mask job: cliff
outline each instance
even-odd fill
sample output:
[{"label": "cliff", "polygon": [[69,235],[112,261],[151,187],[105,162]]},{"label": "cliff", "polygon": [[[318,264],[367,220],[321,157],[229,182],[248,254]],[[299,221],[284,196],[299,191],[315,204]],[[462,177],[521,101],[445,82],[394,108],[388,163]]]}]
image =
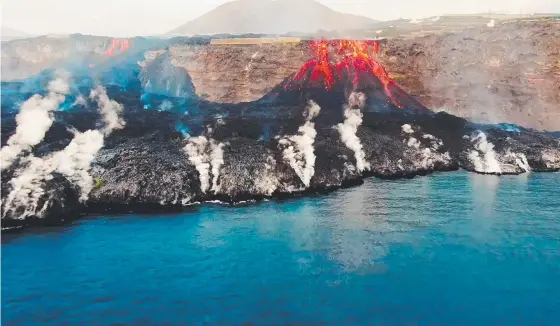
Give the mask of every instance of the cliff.
[{"label": "cliff", "polygon": [[116,212],[177,211],[205,201],[219,201],[232,204],[241,202],[327,192],[361,183],[366,177],[407,178],[439,171],[462,169],[478,173],[500,175],[560,171],[560,142],[553,135],[507,124],[478,124],[444,112],[434,113],[394,82],[376,58],[380,44],[372,41],[320,41],[279,44],[219,45],[180,39],[161,45],[152,43],[146,49],[127,40],[112,41],[110,48],[94,52],[90,61],[72,69],[72,75],[47,70],[29,81],[2,83],[1,213],[3,229],[65,223],[85,214]]},{"label": "cliff", "polygon": [[560,21],[534,21],[528,20],[500,24],[493,28],[480,28],[466,29],[461,32],[442,35],[431,35],[419,38],[395,40],[388,42],[382,61],[393,78],[410,93],[416,95],[426,105],[436,111],[442,110],[466,118],[488,123],[505,122],[513,123],[537,129],[555,131],[560,130]]},{"label": "cliff", "polygon": [[[560,22],[549,20],[527,20],[499,24],[495,27],[481,27],[465,28],[458,32],[414,38],[390,38],[382,48],[379,59],[393,79],[405,90],[432,110],[448,112],[461,117],[484,123],[506,122],[540,130],[560,131]],[[289,43],[231,45],[225,44],[210,44],[210,38],[189,39],[177,38],[168,40],[130,39],[130,63],[145,62],[139,69],[149,70],[146,81],[154,74],[161,80],[163,71],[182,70],[189,75],[196,94],[210,101],[222,103],[237,103],[257,100],[269,92],[280,82],[296,72],[309,58],[310,53],[307,42]],[[2,54],[3,81],[27,78],[51,67],[83,64],[87,63],[102,67],[105,60],[118,60],[106,55],[113,43],[112,39],[81,36],[72,36],[67,39],[37,38],[3,43]],[[149,62],[157,66],[149,69]]]}]

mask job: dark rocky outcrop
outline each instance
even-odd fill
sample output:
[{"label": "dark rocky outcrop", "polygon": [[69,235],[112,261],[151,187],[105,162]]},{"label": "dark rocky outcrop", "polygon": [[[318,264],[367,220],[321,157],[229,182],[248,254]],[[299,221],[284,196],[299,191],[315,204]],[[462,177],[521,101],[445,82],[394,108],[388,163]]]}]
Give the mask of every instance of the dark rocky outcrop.
[{"label": "dark rocky outcrop", "polygon": [[[95,185],[86,202],[79,202],[79,190],[60,174],[41,184],[45,191],[35,212],[24,219],[18,219],[23,207],[6,213],[2,219],[3,228],[59,223],[76,218],[85,213],[182,210],[195,203],[214,200],[233,203],[248,200],[326,192],[343,187],[360,184],[365,177],[402,178],[461,168],[482,173],[524,173],[526,162],[532,171],[558,171],[560,167],[560,141],[549,135],[521,128],[510,131],[499,126],[477,125],[446,113],[434,113],[427,110],[403,109],[375,110],[376,101],[363,108],[363,122],[356,132],[370,168],[363,171],[358,170],[354,151],[348,148],[342,140],[336,126],[344,121],[342,105],[346,96],[343,87],[331,92],[318,89],[297,91],[287,90],[275,102],[270,99],[243,104],[217,104],[198,100],[190,104],[198,106],[199,116],[182,116],[181,120],[192,130],[200,123],[199,134],[215,147],[220,144],[222,152],[217,159],[223,161],[215,171],[213,162],[208,165],[209,188],[203,189],[199,170],[184,149],[190,141],[176,129],[177,113],[143,109],[139,94],[115,88],[109,88],[110,97],[125,105],[126,128],[115,132],[105,140],[105,146],[98,152],[90,170]],[[313,122],[316,135],[313,145],[315,159],[313,175],[308,187],[285,158],[283,140],[299,133],[298,129],[306,123],[306,105],[310,99],[320,104],[321,110]],[[85,107],[65,112],[59,112],[43,143],[34,150],[35,156],[40,157],[64,148],[73,138],[67,127],[83,130],[96,128],[96,112],[89,102]],[[17,163],[2,173],[2,199],[4,203],[11,190],[11,178],[26,167]],[[2,122],[4,140],[14,131],[15,125],[10,119]],[[500,171],[485,168],[486,161],[493,158],[499,165]],[[487,144],[477,147],[480,132],[484,133]],[[474,163],[473,152],[477,152],[482,168]],[[363,91],[366,95],[377,90],[364,87]],[[213,152],[203,152],[211,161]]]},{"label": "dark rocky outcrop", "polygon": [[[517,174],[532,171],[560,171],[560,141],[551,135],[511,125],[480,125],[443,112],[435,113],[427,109],[413,97],[395,85],[390,84],[391,98],[375,76],[364,75],[357,86],[346,77],[341,79],[328,91],[323,87],[313,87],[307,79],[300,79],[298,87],[287,87],[291,77],[257,101],[242,103],[216,103],[199,96],[187,72],[161,61],[153,74],[137,70],[126,77],[126,85],[107,85],[107,95],[124,106],[123,117],[127,125],[105,137],[103,148],[97,152],[88,173],[93,179],[93,189],[87,193],[87,200],[80,201],[81,189],[64,176],[53,172],[47,177],[38,178],[33,184],[42,191],[29,193],[37,200],[34,207],[11,205],[10,195],[15,186],[11,180],[25,173],[30,163],[25,157],[44,158],[67,147],[74,137],[73,130],[81,132],[102,127],[95,102],[90,100],[64,111],[56,112],[54,123],[41,143],[2,172],[2,226],[8,228],[60,223],[77,218],[82,214],[117,212],[183,210],[196,203],[219,200],[228,203],[325,192],[361,183],[365,177],[407,178],[439,171],[449,171],[461,168],[479,173],[500,174]],[[14,112],[6,112],[2,120],[2,145],[15,131]],[[145,85],[151,80],[153,85],[150,103],[160,103],[149,108],[143,98],[147,91]],[[169,82],[157,79],[157,68],[167,69],[170,74]],[[187,92],[176,98],[169,89],[177,91],[179,85],[184,85]],[[88,91],[86,87],[75,90],[87,97]],[[163,102],[168,103],[169,109],[160,108]]]}]

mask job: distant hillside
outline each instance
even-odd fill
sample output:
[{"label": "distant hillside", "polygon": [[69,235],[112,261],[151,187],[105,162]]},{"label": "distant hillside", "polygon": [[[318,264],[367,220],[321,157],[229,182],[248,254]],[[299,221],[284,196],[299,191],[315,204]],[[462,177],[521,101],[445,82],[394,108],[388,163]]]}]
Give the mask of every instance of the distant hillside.
[{"label": "distant hillside", "polygon": [[264,34],[283,34],[291,32],[297,32],[312,33],[318,30],[344,30],[365,28],[377,21],[361,16],[339,13],[313,0],[238,0],[223,4],[212,11],[177,28],[169,32],[168,35],[206,35],[226,33],[233,34],[257,33]]},{"label": "distant hillside", "polygon": [[1,29],[1,41],[6,41],[31,37],[33,36],[29,34],[24,32],[23,32],[4,26],[2,26]]}]

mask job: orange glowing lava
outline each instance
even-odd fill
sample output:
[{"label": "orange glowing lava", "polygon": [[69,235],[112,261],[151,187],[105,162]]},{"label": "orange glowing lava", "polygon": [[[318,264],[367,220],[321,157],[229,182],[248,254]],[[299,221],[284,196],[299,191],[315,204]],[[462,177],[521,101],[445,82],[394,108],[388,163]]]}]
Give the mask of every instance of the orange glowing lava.
[{"label": "orange glowing lava", "polygon": [[128,50],[130,46],[130,42],[129,40],[125,40],[113,39],[111,44],[109,48],[105,53],[106,56],[113,56],[114,54],[117,50],[117,48],[120,53],[122,53]]},{"label": "orange glowing lava", "polygon": [[[358,87],[361,77],[364,73],[373,75],[377,77],[383,86],[385,92],[394,105],[402,109],[402,105],[398,102],[391,92],[390,86],[396,86],[395,82],[391,79],[383,67],[375,58],[379,51],[379,41],[359,41],[349,40],[327,41],[311,41],[309,45],[312,51],[314,58],[303,65],[293,79],[295,81],[300,81],[307,75],[312,82],[323,82],[326,89],[329,90],[333,87],[336,79],[342,80],[343,76],[351,77],[354,87]],[[333,50],[336,61],[331,62],[331,49]]]},{"label": "orange glowing lava", "polygon": [[331,66],[329,58],[329,41],[314,41],[309,44],[315,58],[305,63],[302,67],[299,72],[295,77],[296,80],[300,80],[311,70],[311,74],[310,76],[311,80],[315,81],[319,80],[323,77],[325,84],[326,88],[329,89],[333,86],[334,82],[334,72]]}]

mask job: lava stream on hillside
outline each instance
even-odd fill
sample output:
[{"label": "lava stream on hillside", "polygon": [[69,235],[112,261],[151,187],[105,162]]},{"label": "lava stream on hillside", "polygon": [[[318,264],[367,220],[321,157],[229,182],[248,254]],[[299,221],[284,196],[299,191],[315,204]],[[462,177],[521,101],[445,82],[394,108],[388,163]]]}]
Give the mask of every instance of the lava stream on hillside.
[{"label": "lava stream on hillside", "polygon": [[125,39],[126,40],[113,39],[111,44],[109,48],[106,50],[105,55],[108,57],[113,56],[117,50],[119,53],[123,53],[127,51],[130,47],[130,41]]},{"label": "lava stream on hillside", "polygon": [[380,82],[387,97],[390,102],[400,109],[403,109],[403,105],[393,93],[392,89],[396,89],[402,91],[390,77],[386,71],[376,58],[380,46],[379,41],[371,40],[318,40],[320,41],[309,41],[309,48],[311,49],[313,58],[302,65],[300,69],[285,86],[286,89],[295,88],[301,88],[302,83],[311,86],[322,85],[328,92],[332,89],[335,83],[349,79],[351,80],[354,90],[364,86],[360,83],[364,74],[376,77]]}]

